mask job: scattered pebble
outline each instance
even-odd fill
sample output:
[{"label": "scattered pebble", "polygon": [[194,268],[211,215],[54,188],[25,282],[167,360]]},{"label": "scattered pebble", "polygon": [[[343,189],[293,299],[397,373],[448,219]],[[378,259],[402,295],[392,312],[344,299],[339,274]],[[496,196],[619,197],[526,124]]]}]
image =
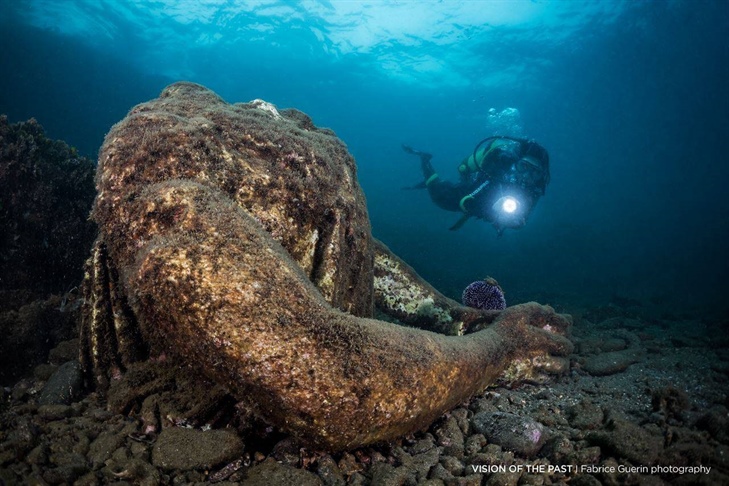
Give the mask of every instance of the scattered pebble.
[{"label": "scattered pebble", "polygon": [[155,444],[152,455],[152,462],[154,466],[169,470],[174,469],[185,470],[210,468],[231,461],[243,453],[243,443],[239,436],[232,430],[199,430],[180,427],[171,427],[163,430]]},{"label": "scattered pebble", "polygon": [[38,403],[42,405],[59,404],[68,405],[77,397],[81,394],[82,384],[82,372],[81,367],[78,361],[73,360],[66,362],[59,367],[48,380],[41,392]]},{"label": "scattered pebble", "polygon": [[251,468],[242,484],[244,486],[262,486],[281,485],[304,486],[320,486],[324,484],[320,478],[315,474],[306,470],[296,468],[280,464],[270,457],[262,463]]},{"label": "scattered pebble", "polygon": [[609,352],[600,354],[588,358],[583,365],[583,369],[594,376],[605,376],[623,372],[631,365],[640,361],[641,351],[633,349],[626,349],[628,350]]},{"label": "scattered pebble", "polygon": [[545,427],[540,423],[530,418],[503,412],[482,412],[475,415],[472,419],[473,428],[478,432],[483,434],[487,440],[499,445],[505,449],[514,451],[518,454],[528,457],[535,455],[545,443],[547,437]]}]

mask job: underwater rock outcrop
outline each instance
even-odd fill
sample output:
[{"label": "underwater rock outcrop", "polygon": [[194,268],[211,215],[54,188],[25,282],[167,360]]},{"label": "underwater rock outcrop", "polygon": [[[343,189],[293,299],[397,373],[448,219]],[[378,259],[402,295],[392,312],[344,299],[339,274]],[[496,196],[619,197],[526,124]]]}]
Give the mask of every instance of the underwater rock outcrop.
[{"label": "underwater rock outcrop", "polygon": [[95,195],[93,180],[95,169],[94,163],[63,142],[48,139],[39,123],[33,119],[23,122],[10,124],[5,114],[0,116],[0,230],[0,310],[16,309],[39,298],[47,298],[50,293],[61,294],[81,281],[83,264],[94,240],[96,227],[87,217]]},{"label": "underwater rock outcrop", "polygon": [[94,181],[95,164],[89,159],[81,156],[64,142],[48,139],[36,119],[10,124],[6,115],[0,115],[0,384],[6,385],[30,371],[32,367],[45,360],[49,351],[60,341],[77,333],[75,313],[78,301],[70,290],[79,285],[83,276],[83,265],[96,235],[95,224],[87,219],[95,196]]},{"label": "underwater rock outcrop", "polygon": [[[354,161],[343,143],[329,130],[317,128],[307,116],[295,110],[279,111],[264,102],[230,105],[206,88],[188,82],[168,86],[157,99],[137,106],[110,131],[101,150],[97,178],[98,194],[92,214],[101,231],[88,264],[81,340],[83,364],[92,382],[103,389],[136,360],[178,360],[228,391],[260,417],[315,447],[338,451],[397,437],[428,426],[434,419],[498,379],[534,380],[565,371],[572,344],[564,337],[570,321],[547,307],[532,303],[509,308],[500,313],[466,308],[439,294],[387,248],[372,238],[364,197],[357,181]],[[407,324],[454,333],[491,322],[484,330],[461,336],[449,336],[372,319],[375,305],[383,313]]]}]

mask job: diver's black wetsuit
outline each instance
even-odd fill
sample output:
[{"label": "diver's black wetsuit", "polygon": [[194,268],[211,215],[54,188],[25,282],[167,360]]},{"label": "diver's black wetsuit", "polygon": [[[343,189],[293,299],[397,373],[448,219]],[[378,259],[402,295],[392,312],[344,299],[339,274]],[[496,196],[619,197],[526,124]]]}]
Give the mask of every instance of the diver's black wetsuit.
[{"label": "diver's black wetsuit", "polygon": [[459,203],[462,198],[470,192],[463,180],[457,184],[450,181],[445,181],[441,180],[431,164],[432,155],[428,153],[416,151],[407,147],[405,151],[420,156],[424,182],[415,188],[427,188],[429,194],[432,200],[435,204],[443,209],[456,212],[460,211]]}]

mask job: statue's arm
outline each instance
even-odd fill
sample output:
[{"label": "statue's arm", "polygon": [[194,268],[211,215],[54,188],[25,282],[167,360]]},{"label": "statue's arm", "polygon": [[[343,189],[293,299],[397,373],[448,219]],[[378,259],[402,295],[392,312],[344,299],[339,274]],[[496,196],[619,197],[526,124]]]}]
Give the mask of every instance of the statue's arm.
[{"label": "statue's arm", "polygon": [[404,324],[448,335],[461,335],[491,322],[499,315],[499,311],[484,311],[467,307],[445,296],[417,274],[415,270],[396,255],[384,244],[384,243],[374,239],[374,276],[375,306],[379,312]]},{"label": "statue's arm", "polygon": [[130,218],[115,225],[127,237],[109,242],[111,253],[124,270],[120,274],[121,283],[129,292],[129,303],[140,320],[142,334],[154,349],[183,357],[210,379],[222,385],[272,423],[324,449],[342,450],[391,439],[427,426],[441,414],[494,382],[515,362],[569,353],[569,342],[532,325],[538,322],[559,322],[560,317],[542,306],[506,309],[487,329],[461,337],[446,336],[371,319],[359,318],[331,307],[280,245],[253,218],[230,201],[200,185],[183,180],[151,186],[128,205]]}]

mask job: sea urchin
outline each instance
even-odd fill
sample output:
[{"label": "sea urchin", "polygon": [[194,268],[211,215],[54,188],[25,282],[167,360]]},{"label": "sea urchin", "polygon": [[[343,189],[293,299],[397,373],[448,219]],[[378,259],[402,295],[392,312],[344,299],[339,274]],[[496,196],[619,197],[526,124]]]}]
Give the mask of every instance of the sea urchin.
[{"label": "sea urchin", "polygon": [[496,280],[492,278],[488,277],[486,279],[474,282],[467,286],[462,295],[462,301],[464,305],[475,308],[486,310],[502,310],[506,308],[506,303],[504,293]]}]

